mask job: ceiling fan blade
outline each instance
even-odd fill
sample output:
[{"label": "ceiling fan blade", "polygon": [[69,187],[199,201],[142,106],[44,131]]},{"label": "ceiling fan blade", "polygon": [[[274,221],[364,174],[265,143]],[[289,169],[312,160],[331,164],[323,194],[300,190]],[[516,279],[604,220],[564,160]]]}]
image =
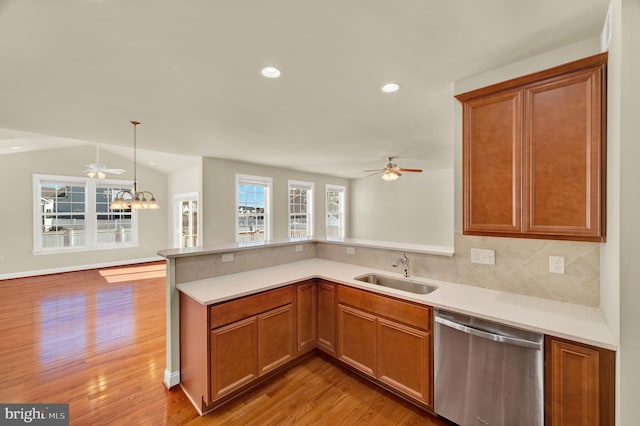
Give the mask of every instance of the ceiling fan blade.
[{"label": "ceiling fan blade", "polygon": [[417,172],[419,173],[424,171],[421,169],[412,169],[402,168],[398,168],[399,171],[408,172]]},{"label": "ceiling fan blade", "polygon": [[379,170],[374,173],[368,175],[365,177],[369,177],[377,175],[384,173],[384,170]]},{"label": "ceiling fan blade", "polygon": [[383,169],[372,169],[368,170],[364,170],[361,172],[382,172],[385,170]]},{"label": "ceiling fan blade", "polygon": [[121,174],[125,172],[125,170],[123,169],[104,169],[103,171],[107,173],[116,174]]}]

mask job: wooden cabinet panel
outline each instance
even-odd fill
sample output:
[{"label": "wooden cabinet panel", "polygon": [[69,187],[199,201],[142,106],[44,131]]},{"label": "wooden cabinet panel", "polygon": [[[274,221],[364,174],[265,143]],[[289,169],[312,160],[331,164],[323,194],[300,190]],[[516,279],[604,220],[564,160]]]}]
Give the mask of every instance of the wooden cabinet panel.
[{"label": "wooden cabinet panel", "polygon": [[333,356],[336,356],[336,344],[335,340],[336,330],[336,285],[332,283],[320,280],[317,285],[317,345],[319,349]]},{"label": "wooden cabinet panel", "polygon": [[551,425],[614,425],[614,383],[615,353],[607,350],[547,336],[545,342],[546,372],[546,401],[545,406],[546,424]]},{"label": "wooden cabinet panel", "polygon": [[276,308],[294,302],[295,298],[295,290],[293,286],[288,286],[280,288],[214,305],[210,307],[210,326],[212,329]]},{"label": "wooden cabinet panel", "polygon": [[607,54],[603,53],[554,68],[456,96],[463,104],[463,234],[575,240],[580,241],[605,241],[606,112],[606,68]]},{"label": "wooden cabinet panel", "polygon": [[464,228],[466,232],[501,232],[518,233],[522,231],[521,195],[522,155],[522,136],[521,121],[522,102],[520,89],[491,95],[465,103],[463,114],[463,147],[464,189],[463,214]]},{"label": "wooden cabinet panel", "polygon": [[296,298],[297,302],[296,306],[297,328],[297,352],[304,352],[312,349],[316,347],[317,313],[317,286],[314,280],[309,280],[296,286]]},{"label": "wooden cabinet panel", "polygon": [[211,399],[215,400],[245,385],[258,377],[258,361],[257,357],[258,333],[258,324],[257,317],[251,317],[211,331],[210,375]]},{"label": "wooden cabinet panel", "polygon": [[379,380],[401,392],[428,405],[432,406],[431,375],[430,361],[432,351],[430,333],[419,330],[391,321],[378,319],[378,376]]},{"label": "wooden cabinet panel", "polygon": [[399,300],[393,298],[354,288],[345,286],[338,286],[338,303],[352,306],[418,328],[425,330],[429,330],[431,326],[431,309],[425,306]]},{"label": "wooden cabinet panel", "polygon": [[280,366],[285,364],[293,358],[295,353],[294,346],[295,330],[293,305],[289,304],[258,316],[258,346],[259,368],[259,375],[262,375]]},{"label": "wooden cabinet panel", "polygon": [[598,237],[601,233],[601,189],[602,126],[600,118],[602,114],[601,93],[603,73],[602,67],[588,69],[525,88],[525,102],[526,144],[525,161],[527,221],[524,232],[530,233]]},{"label": "wooden cabinet panel", "polygon": [[338,307],[338,359],[355,368],[371,376],[376,377],[377,373],[377,320],[375,316],[353,308],[339,304]]}]

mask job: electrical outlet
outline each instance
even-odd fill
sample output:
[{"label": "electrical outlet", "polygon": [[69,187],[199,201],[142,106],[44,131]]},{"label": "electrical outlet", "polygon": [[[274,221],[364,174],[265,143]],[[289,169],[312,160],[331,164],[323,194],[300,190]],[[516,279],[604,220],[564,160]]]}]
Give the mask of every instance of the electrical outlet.
[{"label": "electrical outlet", "polygon": [[347,247],[346,249],[346,253],[349,255],[355,255],[355,248],[353,247]]},{"label": "electrical outlet", "polygon": [[295,252],[303,252],[303,246],[301,245],[296,245],[295,248]]},{"label": "electrical outlet", "polygon": [[221,258],[222,263],[233,262],[234,258],[233,252],[228,254],[223,254]]},{"label": "electrical outlet", "polygon": [[0,262],[4,262],[4,256],[2,255],[0,255]]},{"label": "electrical outlet", "polygon": [[562,256],[549,256],[549,272],[552,273],[564,274],[565,272],[565,258]]},{"label": "electrical outlet", "polygon": [[480,264],[495,265],[495,250],[487,249],[483,249],[471,248],[471,262],[474,263]]}]

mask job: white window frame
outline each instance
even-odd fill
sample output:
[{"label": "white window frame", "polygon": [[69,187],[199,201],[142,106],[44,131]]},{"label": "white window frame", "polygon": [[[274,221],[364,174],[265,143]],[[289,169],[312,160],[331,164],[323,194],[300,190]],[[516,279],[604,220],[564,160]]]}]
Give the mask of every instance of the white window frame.
[{"label": "white window frame", "polygon": [[327,199],[328,192],[340,192],[342,195],[342,204],[341,202],[339,217],[340,215],[340,236],[336,238],[342,239],[346,238],[346,187],[338,185],[327,184],[325,190],[324,205],[325,203],[325,237],[330,238],[329,235],[329,207]]},{"label": "white window frame", "polygon": [[295,237],[291,237],[292,223],[292,215],[304,215],[300,213],[292,213],[291,208],[291,189],[302,189],[307,190],[307,211],[306,215],[307,219],[307,236],[302,238],[313,238],[314,234],[314,223],[315,219],[314,210],[314,203],[315,185],[313,182],[309,182],[293,180],[289,180],[287,194],[288,202],[288,206],[287,210],[288,214],[288,224],[287,233],[289,238],[297,238]]},{"label": "white window frame", "polygon": [[[133,182],[129,180],[103,179],[98,180],[87,177],[33,174],[33,201],[32,205],[33,229],[33,245],[32,254],[36,255],[75,252],[81,252],[94,250],[115,249],[130,247],[135,247],[139,246],[138,225],[138,214],[134,209],[131,213],[131,241],[124,242],[102,243],[97,243],[97,215],[95,202],[96,196],[96,191],[99,186],[110,185],[126,188],[132,188]],[[85,245],[46,248],[42,246],[42,213],[40,207],[41,183],[58,183],[62,185],[85,186]]]},{"label": "white window frame", "polygon": [[234,206],[235,214],[235,241],[240,244],[240,226],[239,221],[240,217],[238,208],[239,202],[239,188],[240,184],[253,185],[265,186],[265,203],[264,212],[265,220],[264,225],[265,229],[264,234],[264,241],[268,241],[271,239],[272,225],[272,211],[271,207],[272,203],[272,198],[273,178],[268,177],[240,174],[235,174],[235,202]]}]

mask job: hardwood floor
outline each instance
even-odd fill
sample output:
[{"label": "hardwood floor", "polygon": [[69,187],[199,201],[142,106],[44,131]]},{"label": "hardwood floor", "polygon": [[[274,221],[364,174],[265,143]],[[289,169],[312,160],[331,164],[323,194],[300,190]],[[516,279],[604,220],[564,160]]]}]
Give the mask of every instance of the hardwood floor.
[{"label": "hardwood floor", "polygon": [[448,423],[429,415],[320,357],[311,357],[253,391],[201,418],[179,387],[169,390],[162,383],[165,361],[165,263],[151,264],[75,272],[37,277],[0,281],[0,364],[4,368],[0,380],[0,403],[69,403],[71,425],[200,425],[204,424],[227,425],[444,425]]}]

